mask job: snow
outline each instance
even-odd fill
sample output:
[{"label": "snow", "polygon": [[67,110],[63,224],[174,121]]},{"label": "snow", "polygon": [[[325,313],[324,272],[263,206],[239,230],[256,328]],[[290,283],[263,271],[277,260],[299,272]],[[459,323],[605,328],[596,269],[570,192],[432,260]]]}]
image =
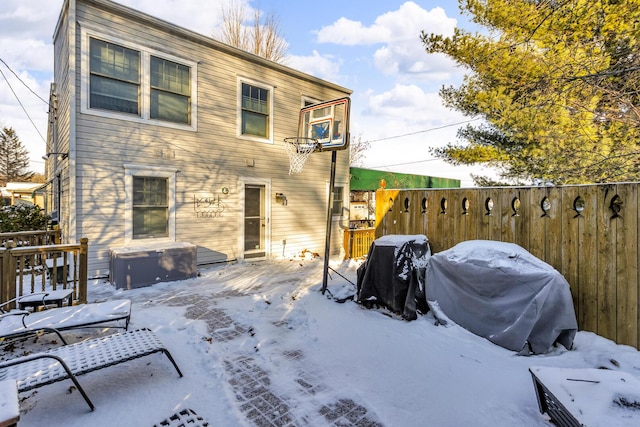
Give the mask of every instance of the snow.
[{"label": "snow", "polygon": [[[197,278],[129,290],[116,290],[111,284],[96,280],[89,285],[89,300],[131,299],[132,313],[130,329],[150,328],[170,350],[185,376],[180,379],[164,355],[156,354],[84,375],[79,380],[97,408],[92,412],[68,380],[20,394],[20,427],[39,426],[152,426],[182,408],[190,408],[216,426],[253,425],[239,389],[251,379],[237,376],[238,369],[249,366],[295,419],[293,425],[339,425],[322,416],[320,410],[336,402],[352,401],[366,412],[370,420],[384,426],[551,426],[548,416],[540,414],[529,368],[536,367],[559,368],[550,379],[579,375],[569,369],[604,368],[640,379],[640,353],[634,348],[618,344],[590,332],[578,331],[572,351],[560,347],[545,355],[520,356],[473,334],[452,323],[440,326],[429,312],[411,323],[381,309],[368,310],[353,302],[336,302],[355,292],[357,261],[330,264],[339,274],[331,273],[327,293],[321,294],[323,261],[318,258],[248,262],[203,268]],[[640,425],[640,408],[631,406],[613,408],[603,401],[611,396],[606,380],[599,383],[579,383],[605,389],[576,398],[572,407],[587,417],[586,425]],[[56,345],[53,335],[18,343],[15,348],[0,343],[0,356],[6,358]],[[87,330],[64,333],[74,341],[113,331]],[[638,399],[639,389],[628,393],[628,399]],[[314,392],[303,392],[300,385],[305,382]]]}]

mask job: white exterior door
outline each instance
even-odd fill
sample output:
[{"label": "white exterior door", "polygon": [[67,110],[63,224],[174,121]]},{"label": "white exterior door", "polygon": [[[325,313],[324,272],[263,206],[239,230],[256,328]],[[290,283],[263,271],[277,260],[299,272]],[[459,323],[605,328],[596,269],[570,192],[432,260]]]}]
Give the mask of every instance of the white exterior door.
[{"label": "white exterior door", "polygon": [[241,258],[263,258],[269,256],[270,219],[269,216],[270,207],[268,195],[270,192],[270,182],[263,180],[241,180],[240,184],[242,209],[240,225],[239,242]]}]

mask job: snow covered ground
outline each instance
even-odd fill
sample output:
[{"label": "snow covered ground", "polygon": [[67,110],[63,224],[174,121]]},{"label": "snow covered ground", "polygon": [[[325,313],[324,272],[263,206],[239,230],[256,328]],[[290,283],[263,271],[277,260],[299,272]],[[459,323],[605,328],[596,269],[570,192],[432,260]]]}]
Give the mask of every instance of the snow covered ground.
[{"label": "snow covered ground", "polygon": [[[131,328],[151,328],[165,344],[185,375],[181,379],[164,356],[156,354],[88,374],[78,378],[97,408],[92,412],[68,380],[20,394],[21,426],[105,427],[152,426],[182,408],[191,408],[214,426],[271,425],[310,426],[364,425],[393,426],[550,426],[549,418],[539,412],[529,367],[556,367],[558,382],[576,374],[570,368],[607,368],[640,378],[640,352],[587,332],[578,332],[571,352],[559,347],[548,354],[528,357],[519,356],[455,325],[437,326],[429,313],[410,323],[381,310],[368,310],[350,300],[342,304],[334,301],[355,292],[357,261],[331,265],[346,279],[333,272],[326,295],[321,294],[323,260],[319,259],[296,259],[221,265],[201,270],[199,278],[125,291],[99,280],[89,285],[89,299],[95,301],[127,297],[133,301]],[[574,400],[576,411],[583,411],[593,425],[640,425],[640,391],[625,396],[631,405],[602,402],[607,393],[597,393],[585,393]],[[49,336],[17,344],[15,348],[0,344],[0,356],[6,358],[52,346],[55,337]],[[96,335],[96,331],[66,333],[73,341]],[[584,385],[599,387],[600,383],[583,381]]]}]

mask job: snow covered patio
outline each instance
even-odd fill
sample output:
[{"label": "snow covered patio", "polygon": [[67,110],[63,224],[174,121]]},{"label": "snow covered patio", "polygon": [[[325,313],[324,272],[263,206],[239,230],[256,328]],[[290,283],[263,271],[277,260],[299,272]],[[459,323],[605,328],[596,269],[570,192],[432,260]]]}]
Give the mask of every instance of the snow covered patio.
[{"label": "snow covered patio", "polygon": [[[434,326],[434,318],[428,313],[409,323],[382,310],[368,310],[350,301],[340,304],[319,292],[322,282],[322,259],[300,259],[224,265],[203,269],[197,278],[125,291],[98,280],[89,285],[89,302],[127,298],[133,301],[130,329],[150,328],[168,348],[185,376],[179,379],[159,354],[82,376],[79,380],[97,407],[92,413],[69,380],[21,394],[19,426],[152,426],[174,413],[189,407],[214,426],[431,426],[551,426],[547,416],[540,414],[529,367],[584,368],[606,368],[640,376],[640,353],[634,348],[619,345],[588,332],[577,332],[572,352],[559,347],[547,355],[522,357],[456,326]],[[4,359],[54,346],[55,336],[46,336],[24,342],[0,344],[0,356]],[[639,425],[639,408],[607,405],[607,425]],[[333,273],[328,289],[336,299],[355,293],[355,286]],[[351,261],[331,266],[355,284],[358,263]],[[97,335],[97,330],[65,333],[73,342]],[[587,399],[584,407],[592,407],[595,401]]]}]

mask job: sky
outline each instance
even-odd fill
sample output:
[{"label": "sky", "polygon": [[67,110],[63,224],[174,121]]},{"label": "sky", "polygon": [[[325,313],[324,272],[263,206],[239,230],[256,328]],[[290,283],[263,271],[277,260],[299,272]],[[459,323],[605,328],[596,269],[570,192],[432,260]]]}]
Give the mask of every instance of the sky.
[{"label": "sky", "polygon": [[[419,37],[422,32],[450,35],[456,25],[468,28],[468,17],[461,17],[456,0],[393,0],[298,2],[275,0],[240,0],[247,2],[249,11],[253,7],[278,16],[282,34],[288,45],[287,65],[353,90],[351,130],[352,137],[370,143],[370,148],[360,166],[388,171],[419,174],[462,180],[462,186],[472,186],[469,173],[492,174],[478,167],[454,167],[432,157],[427,149],[456,141],[456,130],[460,124],[474,119],[443,107],[438,91],[443,85],[456,85],[461,82],[463,70],[446,57],[426,54]],[[47,101],[53,70],[52,36],[63,0],[3,0],[0,14],[0,125],[14,128],[30,154],[32,170],[43,172],[47,124]],[[122,4],[205,35],[211,35],[219,21],[221,1],[195,0],[117,0]]]},{"label": "sky", "polygon": [[[131,329],[150,328],[174,357],[184,376],[180,378],[165,356],[156,354],[81,376],[78,380],[97,408],[92,412],[69,380],[21,393],[19,426],[109,427],[152,426],[181,409],[190,408],[214,426],[250,426],[251,409],[261,407],[259,414],[277,425],[288,415],[292,426],[332,427],[357,424],[331,423],[320,413],[335,408],[354,408],[349,414],[367,418],[368,424],[383,427],[467,427],[552,427],[547,415],[540,413],[529,368],[534,369],[547,387],[555,391],[582,423],[591,427],[640,426],[640,353],[634,348],[617,344],[590,332],[578,331],[570,351],[561,346],[551,348],[548,353],[532,356],[519,356],[452,323],[438,325],[430,311],[409,322],[383,309],[367,309],[353,301],[335,302],[355,293],[356,271],[362,261],[352,260],[330,264],[338,273],[331,273],[326,294],[321,294],[323,259],[296,258],[204,267],[197,278],[122,291],[103,281],[89,281],[89,302],[122,299],[132,300]],[[0,360],[61,345],[52,335],[21,342],[14,347],[0,346]],[[72,342],[118,331],[93,330],[64,332],[65,338]]]}]

